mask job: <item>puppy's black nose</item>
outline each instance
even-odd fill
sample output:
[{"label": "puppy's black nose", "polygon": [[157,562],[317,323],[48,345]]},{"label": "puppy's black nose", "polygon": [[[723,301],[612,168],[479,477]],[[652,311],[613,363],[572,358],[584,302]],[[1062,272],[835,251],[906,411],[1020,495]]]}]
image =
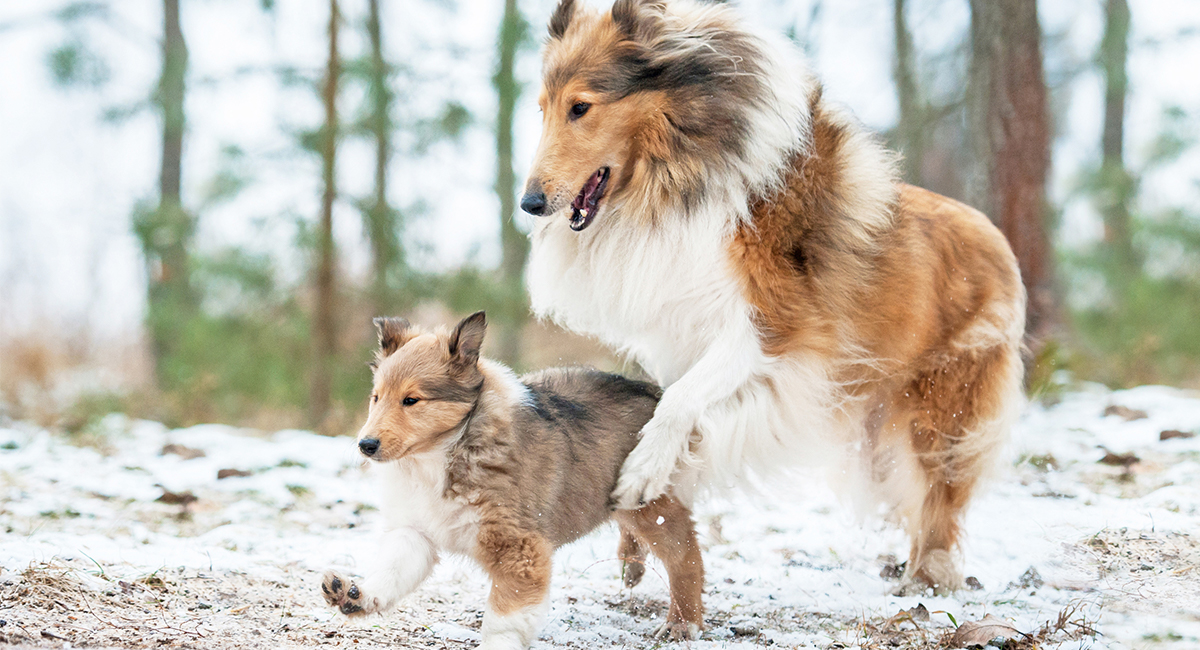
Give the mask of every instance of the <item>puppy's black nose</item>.
[{"label": "puppy's black nose", "polygon": [[380,441],[377,439],[364,439],[359,441],[358,445],[361,452],[367,456],[373,456],[378,450],[380,446]]},{"label": "puppy's black nose", "polygon": [[535,181],[531,181],[528,185],[520,204],[521,209],[530,214],[536,216],[541,216],[545,214],[546,206],[546,197],[542,189],[540,182]]}]

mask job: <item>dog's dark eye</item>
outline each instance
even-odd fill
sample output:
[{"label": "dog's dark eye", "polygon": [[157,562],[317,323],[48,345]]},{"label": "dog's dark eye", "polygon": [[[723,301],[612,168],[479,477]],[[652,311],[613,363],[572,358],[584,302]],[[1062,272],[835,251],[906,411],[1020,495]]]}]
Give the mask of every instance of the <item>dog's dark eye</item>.
[{"label": "dog's dark eye", "polygon": [[379,401],[379,397],[378,394],[374,394],[373,396],[372,394],[372,401],[373,403],[377,403]]},{"label": "dog's dark eye", "polygon": [[589,103],[581,102],[576,102],[571,108],[569,112],[569,118],[573,120],[580,118],[589,110],[591,105]]},{"label": "dog's dark eye", "polygon": [[420,399],[413,397],[407,397],[402,400],[402,404],[405,406],[410,406],[416,404]]}]

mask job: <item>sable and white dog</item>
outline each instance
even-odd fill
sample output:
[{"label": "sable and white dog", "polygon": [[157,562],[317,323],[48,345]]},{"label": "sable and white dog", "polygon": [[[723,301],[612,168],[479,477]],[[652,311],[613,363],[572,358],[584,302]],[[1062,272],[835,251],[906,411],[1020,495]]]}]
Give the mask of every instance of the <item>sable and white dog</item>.
[{"label": "sable and white dog", "polygon": [[485,331],[484,313],[479,311],[450,330],[423,332],[398,317],[375,319],[381,335],[368,420],[358,435],[358,447],[381,477],[385,531],[373,569],[361,585],[333,571],[326,574],[321,587],[328,603],[351,616],[387,611],[431,573],[440,552],[462,553],[478,562],[492,579],[492,586],[482,626],[482,650],[524,650],[535,637],[547,612],[552,551],[583,536],[614,516],[622,532],[620,558],[626,562],[624,581],[630,588],[641,580],[648,550],[665,563],[671,595],[667,619],[654,634],[659,637],[696,638],[702,625],[703,565],[689,509],[669,492],[635,511],[610,512],[609,499],[625,456],[638,444],[637,434],[654,412],[661,391],[655,385],[587,369],[552,369],[518,378],[509,369],[478,356]]},{"label": "sable and white dog", "polygon": [[727,485],[777,469],[815,463],[858,477],[906,526],[913,544],[899,593],[960,587],[956,556],[963,509],[1005,440],[1011,421],[1022,405],[1020,356],[1025,297],[1014,256],[1000,232],[979,211],[897,180],[895,157],[846,113],[832,104],[790,43],[747,27],[728,6],[681,0],[619,0],[606,12],[562,0],[550,20],[540,98],[544,128],[521,206],[536,219],[527,278],[535,312],[576,331],[595,336],[636,359],[666,391],[624,467],[614,497],[626,509],[654,499],[670,486]]}]

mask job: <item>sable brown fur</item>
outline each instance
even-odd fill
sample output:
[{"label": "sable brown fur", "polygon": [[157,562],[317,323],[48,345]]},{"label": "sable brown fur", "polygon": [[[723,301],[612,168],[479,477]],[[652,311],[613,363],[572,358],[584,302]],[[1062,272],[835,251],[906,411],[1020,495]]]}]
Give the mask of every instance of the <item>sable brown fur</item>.
[{"label": "sable brown fur", "polygon": [[[416,462],[412,458],[442,449],[443,498],[449,507],[467,508],[475,540],[465,548],[492,578],[489,611],[502,617],[540,606],[548,598],[553,550],[585,535],[613,517],[609,498],[624,458],[637,443],[639,431],[653,414],[662,391],[656,386],[611,374],[580,368],[546,370],[517,379],[506,369],[478,356],[486,325],[481,311],[449,331],[422,332],[401,319],[376,319],[380,340],[369,417],[358,438],[379,443],[368,457],[386,463]],[[693,638],[702,626],[703,565],[689,509],[668,493],[637,512],[621,512],[615,517],[624,537],[635,539],[664,561],[670,580],[672,609],[659,634],[673,638]],[[349,614],[371,613],[370,597],[352,581],[330,573],[323,585],[327,600]],[[642,565],[645,551],[636,557],[621,558]]]}]

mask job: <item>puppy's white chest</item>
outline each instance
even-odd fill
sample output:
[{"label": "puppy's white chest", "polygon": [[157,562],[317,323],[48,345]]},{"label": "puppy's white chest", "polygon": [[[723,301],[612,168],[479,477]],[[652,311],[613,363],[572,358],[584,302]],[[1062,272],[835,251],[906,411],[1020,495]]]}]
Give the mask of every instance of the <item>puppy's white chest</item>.
[{"label": "puppy's white chest", "polygon": [[392,463],[374,468],[381,491],[382,512],[387,528],[409,527],[419,530],[430,538],[438,548],[455,553],[471,555],[477,537],[479,516],[473,507],[445,495],[445,455],[438,454],[438,458],[407,459],[400,463]]}]

